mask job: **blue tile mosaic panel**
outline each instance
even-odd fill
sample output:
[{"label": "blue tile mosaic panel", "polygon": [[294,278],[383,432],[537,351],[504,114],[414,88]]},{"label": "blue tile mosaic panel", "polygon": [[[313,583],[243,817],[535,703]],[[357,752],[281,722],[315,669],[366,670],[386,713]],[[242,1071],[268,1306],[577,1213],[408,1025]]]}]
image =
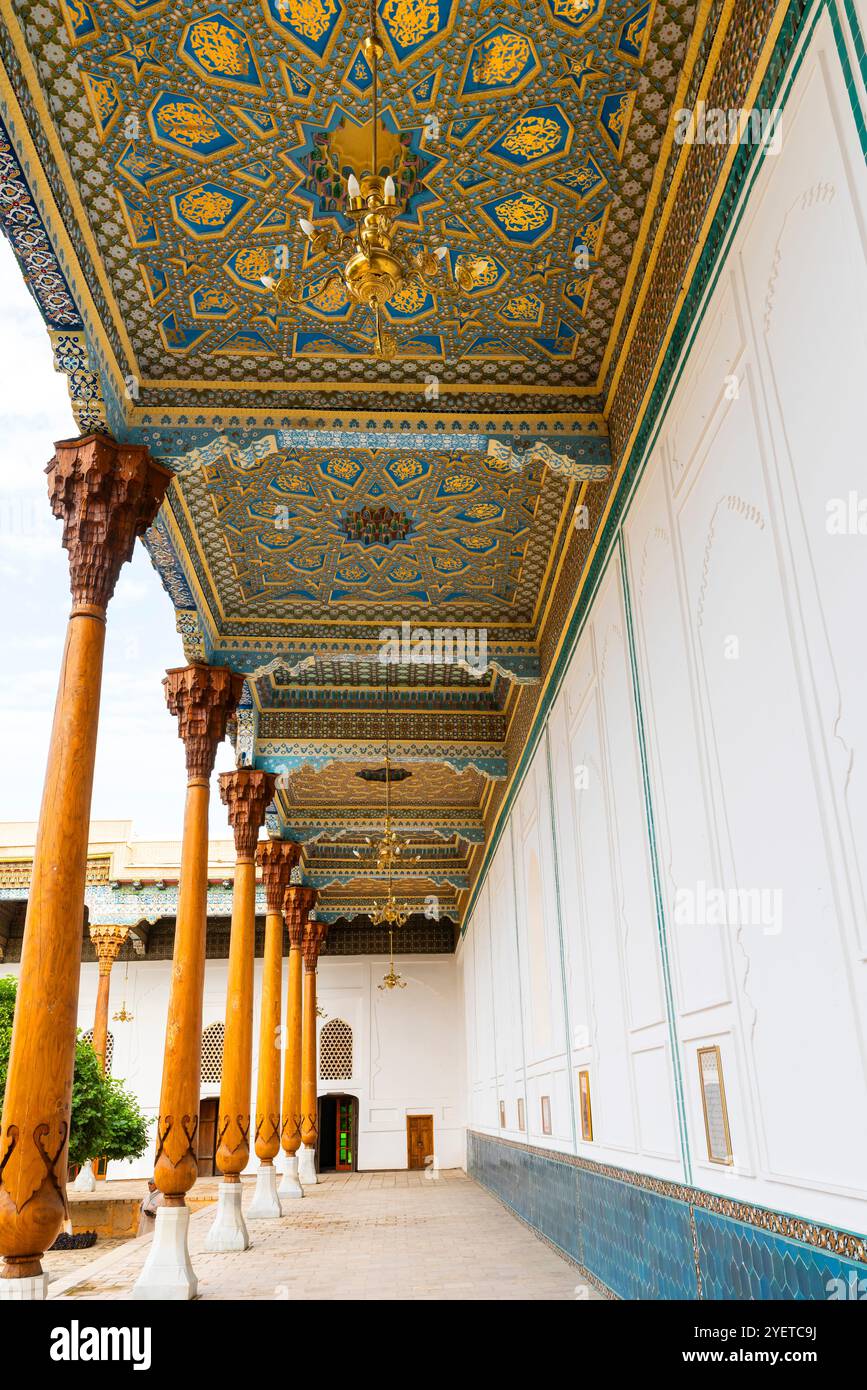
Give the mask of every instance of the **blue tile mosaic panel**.
[{"label": "blue tile mosaic panel", "polygon": [[470,1131],[467,1137],[468,1171],[473,1177],[619,1298],[658,1300],[784,1300],[867,1299],[867,1264],[762,1228],[763,1212],[755,1208],[757,1225],[707,1210],[708,1194],[678,1186],[675,1196],[659,1190],[657,1180],[618,1178],[609,1171],[564,1155],[548,1154]]}]

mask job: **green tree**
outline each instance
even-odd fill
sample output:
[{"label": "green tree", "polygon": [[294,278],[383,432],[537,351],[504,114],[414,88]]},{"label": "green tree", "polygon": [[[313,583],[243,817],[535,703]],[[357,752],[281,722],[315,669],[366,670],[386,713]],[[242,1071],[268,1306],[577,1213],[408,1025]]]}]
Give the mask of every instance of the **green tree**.
[{"label": "green tree", "polygon": [[[76,1042],[72,1097],[69,1163],[80,1165],[93,1158],[104,1156],[112,1161],[140,1157],[147,1147],[149,1121],[144,1117],[136,1099],[117,1078],[103,1076],[93,1046],[79,1035]],[[0,1107],[5,1093],[17,983],[13,976],[0,977]]]}]

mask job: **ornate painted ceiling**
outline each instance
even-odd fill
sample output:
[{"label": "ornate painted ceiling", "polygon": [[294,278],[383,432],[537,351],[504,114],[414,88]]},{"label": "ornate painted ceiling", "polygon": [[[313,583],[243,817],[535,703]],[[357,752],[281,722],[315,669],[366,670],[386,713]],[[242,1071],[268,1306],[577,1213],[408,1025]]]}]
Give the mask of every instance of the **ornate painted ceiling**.
[{"label": "ornate painted ceiling", "polygon": [[[362,48],[369,20],[364,0],[246,0],[231,5],[135,0],[0,0],[0,220],[48,327],[79,425],[147,444],[177,475],[146,544],[173,604],[186,656],[230,665],[248,677],[234,732],[237,754],[281,775],[268,827],[305,843],[303,866],[330,916],[364,914],[376,892],[368,841],[382,830],[385,728],[400,781],[392,787],[394,824],[408,846],[399,889],[418,912],[433,900],[458,921],[531,730],[615,494],[624,458],[724,157],[673,145],[671,108],[703,98],[720,73],[735,96],[752,79],[774,7],[752,0],[747,24],[728,0],[375,0],[382,45],[378,172],[393,175],[402,209],[396,231],[409,252],[448,248],[432,283],[401,289],[383,308],[398,354],[376,361],[370,316],[328,278],[338,262],[298,232],[299,215],[335,234],[346,229],[344,180],[370,172],[372,71]],[[260,282],[274,268],[300,290],[296,302],[277,301]],[[476,262],[476,287],[461,291],[454,274],[469,257]]]},{"label": "ornate painted ceiling", "polygon": [[[386,51],[381,84],[381,164],[394,174],[405,210],[398,223],[409,243],[448,246],[447,266],[431,290],[402,290],[385,308],[400,343],[399,359],[385,368],[369,360],[371,324],[340,288],[322,289],[329,262],[296,233],[298,215],[348,229],[342,209],[344,178],[367,168],[372,74],[360,47],[367,30],[367,5],[356,0],[250,0],[230,5],[167,5],[164,0],[60,0],[52,6],[25,3],[27,44],[37,62],[41,91],[72,167],[84,216],[75,231],[102,269],[103,322],[118,361],[125,357],[149,404],[183,404],[192,390],[221,405],[231,396],[268,407],[277,381],[346,387],[347,401],[364,381],[382,404],[438,364],[441,383],[478,392],[491,409],[498,396],[563,390],[573,406],[597,396],[603,362],[692,24],[693,6],[659,0],[379,0],[377,11]],[[259,279],[278,262],[304,287],[301,305],[279,314]],[[452,271],[470,254],[484,257],[482,280],[470,294],[458,293]]]}]

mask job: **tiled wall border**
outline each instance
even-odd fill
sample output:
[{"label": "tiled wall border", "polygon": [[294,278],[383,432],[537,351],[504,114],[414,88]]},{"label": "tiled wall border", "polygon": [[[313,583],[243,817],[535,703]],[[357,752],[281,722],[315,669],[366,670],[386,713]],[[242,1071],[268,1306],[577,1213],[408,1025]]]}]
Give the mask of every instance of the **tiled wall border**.
[{"label": "tiled wall border", "polygon": [[[698,1188],[607,1164],[594,1162],[578,1156],[506,1139],[469,1128],[467,1133],[488,1143],[523,1151],[550,1161],[571,1166],[643,1189],[657,1195],[711,1212],[717,1215],[854,1261],[867,1264],[867,1236],[823,1225],[765,1207],[739,1201]],[[693,1238],[696,1239],[693,1219]]]}]

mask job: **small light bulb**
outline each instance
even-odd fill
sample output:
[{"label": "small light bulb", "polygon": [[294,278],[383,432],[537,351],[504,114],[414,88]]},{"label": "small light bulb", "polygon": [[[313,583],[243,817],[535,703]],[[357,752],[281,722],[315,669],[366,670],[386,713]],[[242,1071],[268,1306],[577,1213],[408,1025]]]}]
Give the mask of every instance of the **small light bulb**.
[{"label": "small light bulb", "polygon": [[396,187],[393,177],[389,175],[385,180],[384,189],[384,194],[386,199],[393,200],[396,194]]},{"label": "small light bulb", "polygon": [[359,182],[354,174],[350,173],[347,182],[347,191],[350,198],[354,199],[360,196],[361,191]]},{"label": "small light bulb", "polygon": [[302,217],[298,219],[302,230],[308,238],[312,240],[315,234],[315,228],[311,221]]},{"label": "small light bulb", "polygon": [[443,260],[448,254],[446,246],[440,246],[434,250],[434,256],[439,260]]},{"label": "small light bulb", "polygon": [[276,287],[277,281],[270,275],[267,274],[260,277],[261,282],[268,290],[272,290]]}]

